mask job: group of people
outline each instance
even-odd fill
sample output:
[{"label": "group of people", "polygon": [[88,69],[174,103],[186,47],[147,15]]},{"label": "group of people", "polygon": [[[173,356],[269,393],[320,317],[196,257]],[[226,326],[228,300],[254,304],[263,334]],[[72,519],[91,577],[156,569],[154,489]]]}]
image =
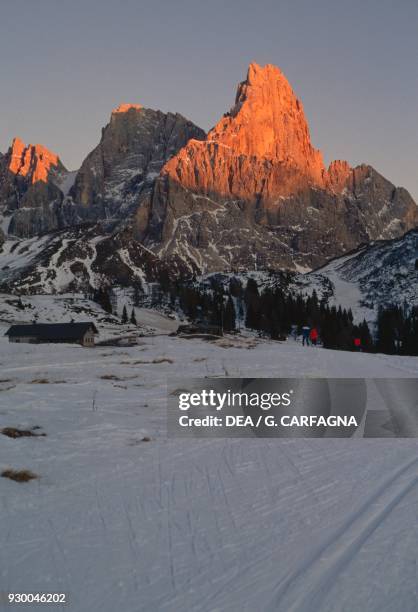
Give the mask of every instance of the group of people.
[{"label": "group of people", "polygon": [[[316,327],[310,327],[309,325],[305,325],[301,327],[302,343],[303,346],[317,346],[320,342],[318,330]],[[362,345],[360,337],[354,337],[353,342],[354,350],[358,351],[362,351]],[[295,324],[291,326],[291,335],[294,339],[296,341],[299,335],[299,326]]]},{"label": "group of people", "polygon": [[[301,328],[302,338],[302,342],[303,346],[310,346],[308,345],[316,346],[319,341],[319,335],[318,331],[316,327],[312,327],[305,325]],[[291,335],[294,339],[296,341],[299,334],[299,330],[297,324],[291,326]]]},{"label": "group of people", "polygon": [[305,346],[310,346],[308,345],[316,346],[318,342],[319,336],[317,328],[315,327],[310,328],[308,325],[306,325],[302,327],[302,345]]}]

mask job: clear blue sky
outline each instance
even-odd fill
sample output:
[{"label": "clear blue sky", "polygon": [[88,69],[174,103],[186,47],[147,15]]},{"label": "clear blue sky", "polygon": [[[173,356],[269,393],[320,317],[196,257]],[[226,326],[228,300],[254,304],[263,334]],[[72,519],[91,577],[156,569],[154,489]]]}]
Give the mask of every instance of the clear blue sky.
[{"label": "clear blue sky", "polygon": [[137,102],[149,107],[180,112],[205,129],[210,128],[233,103],[237,81],[243,80],[249,62],[274,63],[283,70],[304,104],[315,146],[321,149],[327,162],[335,158],[346,159],[352,164],[368,162],[396,184],[406,186],[418,200],[418,0],[149,0],[73,0],[69,2],[54,0],[0,0],[0,151],[6,151],[13,136],[18,135],[27,142],[40,142],[58,153],[69,169],[77,168],[85,156],[99,141],[101,127],[107,123],[112,108],[122,102]]}]

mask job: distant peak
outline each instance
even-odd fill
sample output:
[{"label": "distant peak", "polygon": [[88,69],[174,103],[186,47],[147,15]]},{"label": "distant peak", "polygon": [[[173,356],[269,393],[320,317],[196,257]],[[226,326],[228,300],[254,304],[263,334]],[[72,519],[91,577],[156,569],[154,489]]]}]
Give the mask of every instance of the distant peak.
[{"label": "distant peak", "polygon": [[237,114],[246,100],[256,100],[261,105],[272,104],[280,106],[292,99],[298,108],[302,108],[301,103],[296,97],[289,82],[283,72],[276,66],[272,64],[267,64],[262,66],[252,61],[248,68],[246,79],[238,85],[235,102],[235,106],[231,110],[232,115]]},{"label": "distant peak", "polygon": [[292,160],[297,166],[306,167],[318,183],[322,183],[322,174],[325,169],[322,160],[321,154],[312,147],[308,126],[301,101],[297,97],[283,72],[277,67],[271,64],[261,66],[253,61],[249,66],[246,80],[239,83],[234,106],[209,133],[208,139],[229,146],[238,154],[251,155],[284,161]]},{"label": "distant peak", "polygon": [[116,114],[125,113],[132,109],[136,110],[138,111],[142,109],[142,105],[139,104],[123,103],[119,105],[119,106],[112,110],[112,114]]},{"label": "distant peak", "polygon": [[[272,64],[261,66],[254,62],[249,65],[246,80],[239,83],[234,106],[220,120],[208,134],[205,142],[190,143],[166,163],[165,170],[178,179],[188,188],[206,192],[217,192],[229,197],[250,198],[261,190],[266,198],[272,199],[304,189],[307,184],[323,187],[325,168],[321,153],[312,146],[308,125],[302,105],[282,71]],[[254,167],[245,177],[242,169],[245,160]]]},{"label": "distant peak", "polygon": [[265,78],[269,76],[273,78],[281,77],[285,78],[283,73],[280,68],[272,64],[265,64],[263,67],[255,62],[250,62],[247,73],[247,81],[250,82],[255,80],[258,78]]},{"label": "distant peak", "polygon": [[335,160],[330,163],[327,172],[327,176],[329,187],[338,192],[343,190],[347,183],[347,181],[352,172],[352,169],[348,162],[344,160]]},{"label": "distant peak", "polygon": [[12,141],[12,149],[20,149],[25,147],[25,143],[18,137],[14,137]]},{"label": "distant peak", "polygon": [[26,145],[20,138],[15,137],[12,142],[10,154],[9,170],[14,174],[24,177],[30,178],[32,183],[40,181],[47,182],[50,170],[62,165],[58,156],[42,145],[38,144],[33,145],[31,144]]}]

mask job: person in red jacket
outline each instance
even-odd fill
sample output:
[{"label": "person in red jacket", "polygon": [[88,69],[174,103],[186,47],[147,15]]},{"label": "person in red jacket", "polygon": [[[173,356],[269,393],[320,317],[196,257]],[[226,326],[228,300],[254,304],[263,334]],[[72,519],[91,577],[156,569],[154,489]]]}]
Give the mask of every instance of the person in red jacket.
[{"label": "person in red jacket", "polygon": [[357,351],[361,351],[361,339],[357,337],[355,338],[354,339],[354,346]]},{"label": "person in red jacket", "polygon": [[314,327],[313,327],[310,332],[310,340],[312,344],[312,345],[316,346],[318,339],[318,332],[316,328]]}]

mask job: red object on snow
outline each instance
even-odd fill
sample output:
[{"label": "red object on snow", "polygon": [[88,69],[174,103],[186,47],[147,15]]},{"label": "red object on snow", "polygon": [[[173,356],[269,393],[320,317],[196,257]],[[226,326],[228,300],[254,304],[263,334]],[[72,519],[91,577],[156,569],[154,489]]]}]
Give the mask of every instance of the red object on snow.
[{"label": "red object on snow", "polygon": [[316,329],[317,328],[313,328],[310,333],[310,339],[313,340],[317,340],[318,338],[318,333]]},{"label": "red object on snow", "polygon": [[361,342],[360,338],[354,338],[354,344],[356,347],[360,347],[361,346]]}]

